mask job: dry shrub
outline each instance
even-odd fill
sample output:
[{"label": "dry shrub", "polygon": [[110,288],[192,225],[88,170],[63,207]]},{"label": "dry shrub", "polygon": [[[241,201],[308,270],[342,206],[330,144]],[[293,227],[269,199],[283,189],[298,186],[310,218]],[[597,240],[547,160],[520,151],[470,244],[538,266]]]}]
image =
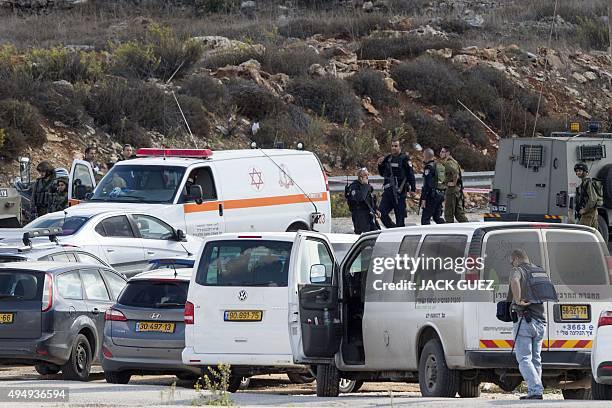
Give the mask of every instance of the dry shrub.
[{"label": "dry shrub", "polygon": [[250,47],[234,49],[226,51],[206,57],[203,62],[205,68],[213,70],[227,66],[237,66],[249,60],[254,59],[259,61],[262,57],[261,53],[256,48],[248,46]]},{"label": "dry shrub", "polygon": [[350,81],[357,95],[363,97],[368,96],[377,107],[397,106],[397,100],[394,94],[388,88],[384,80],[384,75],[378,71],[370,69],[366,69],[360,71],[351,78]]},{"label": "dry shrub", "polygon": [[262,66],[263,70],[271,74],[284,73],[290,76],[300,76],[305,75],[312,64],[325,64],[326,60],[319,55],[312,47],[297,47],[281,50],[271,47],[267,47],[266,51],[261,57]]},{"label": "dry shrub", "polygon": [[0,100],[0,128],[4,129],[4,142],[2,148],[2,154],[6,157],[15,158],[28,148],[36,148],[42,146],[46,141],[46,135],[41,126],[42,119],[35,107],[26,102],[13,99]]},{"label": "dry shrub", "polygon": [[358,126],[361,118],[361,106],[350,88],[345,81],[330,77],[325,77],[316,79],[303,78],[292,81],[287,90],[291,94],[295,97],[297,104],[311,110],[317,115],[325,117],[332,122],[340,124],[347,124],[352,127]]},{"label": "dry shrub", "polygon": [[440,49],[449,48],[455,50],[461,49],[461,43],[455,39],[446,39],[440,36],[424,35],[421,36],[412,34],[396,38],[366,38],[361,43],[357,53],[361,59],[371,59],[380,60],[390,58],[401,59],[414,58],[424,53],[429,49]]},{"label": "dry shrub", "polygon": [[461,135],[466,138],[471,142],[478,146],[485,147],[488,145],[489,141],[486,135],[483,125],[467,111],[458,111],[453,114],[450,122],[452,127]]},{"label": "dry shrub", "polygon": [[387,17],[377,14],[365,14],[359,13],[352,15],[329,15],[314,17],[299,18],[291,20],[287,23],[279,28],[279,34],[286,37],[307,38],[317,34],[321,34],[326,37],[355,39],[367,35],[375,30],[389,28],[390,24]]},{"label": "dry shrub", "polygon": [[227,108],[228,100],[228,94],[224,85],[217,80],[207,75],[192,74],[183,81],[181,88],[181,93],[193,97],[199,98],[206,109],[212,112],[222,113]]},{"label": "dry shrub", "polygon": [[239,113],[251,119],[260,120],[266,117],[276,115],[284,110],[284,103],[277,97],[254,82],[241,79],[233,79],[227,86],[228,91],[232,104],[237,107]]}]

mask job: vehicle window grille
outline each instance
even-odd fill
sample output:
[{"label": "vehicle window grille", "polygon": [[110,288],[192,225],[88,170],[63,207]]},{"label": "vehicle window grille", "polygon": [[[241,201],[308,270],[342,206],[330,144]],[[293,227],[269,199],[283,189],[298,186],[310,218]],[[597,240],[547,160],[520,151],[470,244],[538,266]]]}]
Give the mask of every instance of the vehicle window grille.
[{"label": "vehicle window grille", "polygon": [[579,160],[583,161],[590,160],[600,160],[606,157],[606,152],[605,145],[601,144],[595,145],[582,145],[578,147],[578,156]]},{"label": "vehicle window grille", "polygon": [[543,145],[521,145],[520,158],[520,164],[525,167],[530,168],[543,167]]}]

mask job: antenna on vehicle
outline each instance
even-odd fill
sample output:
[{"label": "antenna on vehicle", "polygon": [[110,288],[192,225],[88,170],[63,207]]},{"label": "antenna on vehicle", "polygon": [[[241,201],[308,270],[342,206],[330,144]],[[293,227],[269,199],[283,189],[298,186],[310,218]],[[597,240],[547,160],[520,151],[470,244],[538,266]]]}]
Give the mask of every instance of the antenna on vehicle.
[{"label": "antenna on vehicle", "polygon": [[192,254],[181,242],[180,244],[187,254],[189,256],[193,256],[193,252]]},{"label": "antenna on vehicle", "polygon": [[259,151],[270,160],[271,160],[276,167],[285,175],[289,178],[293,184],[299,188],[299,189],[313,206],[315,210],[315,212],[318,212],[318,209],[316,205],[310,197],[293,178],[279,165],[267,154],[265,153],[263,149],[259,148],[258,149]]},{"label": "antenna on vehicle", "polygon": [[[199,148],[186,118],[178,100],[173,89],[172,88],[171,93],[175,101],[183,119],[185,123],[187,129],[190,135],[192,142],[196,149],[198,149]],[[171,82],[174,77],[182,67],[183,66],[185,61],[183,60],[181,63],[169,78],[166,82],[167,86]]]},{"label": "antenna on vehicle", "polygon": [[461,100],[458,99],[457,102],[464,108],[475,118],[492,133],[498,138],[500,138],[500,136],[493,130],[483,121],[475,114],[464,104],[463,104]]}]

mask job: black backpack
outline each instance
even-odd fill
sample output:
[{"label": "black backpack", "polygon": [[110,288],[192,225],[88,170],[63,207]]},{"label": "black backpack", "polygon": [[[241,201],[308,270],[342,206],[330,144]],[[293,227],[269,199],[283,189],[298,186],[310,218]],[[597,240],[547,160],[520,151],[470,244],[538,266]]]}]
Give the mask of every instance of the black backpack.
[{"label": "black backpack", "polygon": [[530,264],[524,264],[519,267],[521,271],[522,275],[521,283],[522,299],[531,302],[542,302],[551,301],[558,302],[558,296],[554,286],[545,270],[538,266]]}]

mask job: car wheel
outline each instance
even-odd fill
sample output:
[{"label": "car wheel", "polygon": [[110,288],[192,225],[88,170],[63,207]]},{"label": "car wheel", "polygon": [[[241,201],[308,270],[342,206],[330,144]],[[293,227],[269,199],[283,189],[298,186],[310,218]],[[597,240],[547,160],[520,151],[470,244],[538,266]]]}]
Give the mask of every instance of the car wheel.
[{"label": "car wheel", "polygon": [[427,342],[421,354],[419,364],[419,385],[423,397],[455,397],[459,387],[459,373],[455,370],[449,369],[445,361],[443,347],[438,339],[432,339]]},{"label": "car wheel", "polygon": [[593,378],[591,388],[592,392],[592,396],[594,400],[612,400],[612,385],[602,384],[597,383]]},{"label": "car wheel", "polygon": [[359,380],[352,380],[341,378],[339,383],[339,387],[340,393],[349,393],[356,392],[360,389],[363,384],[363,381]]},{"label": "car wheel", "polygon": [[339,386],[340,381],[339,372],[335,366],[331,364],[321,364],[317,366],[316,374],[317,372],[316,383],[316,393],[318,397],[337,397],[340,391]]},{"label": "car wheel", "polygon": [[78,334],[73,345],[69,359],[62,367],[62,371],[66,379],[71,380],[84,381],[88,381],[92,360],[92,353],[90,343],[84,334]]},{"label": "car wheel", "polygon": [[591,389],[589,388],[587,389],[583,388],[581,389],[562,389],[562,393],[565,400],[591,400],[592,398]]},{"label": "car wheel", "polygon": [[125,371],[121,372],[105,371],[104,373],[105,379],[107,383],[116,384],[128,384],[131,378],[131,373]]},{"label": "car wheel", "polygon": [[59,371],[62,369],[58,366],[53,364],[42,363],[44,364],[39,364],[35,365],[35,369],[39,374],[44,375],[51,375],[59,373]]},{"label": "car wheel", "polygon": [[309,374],[297,373],[287,373],[287,375],[290,381],[295,384],[303,384],[310,383],[314,382],[316,378],[313,376]]},{"label": "car wheel", "polygon": [[464,380],[460,382],[459,389],[458,393],[461,398],[478,398],[480,395],[480,383],[476,380]]}]

